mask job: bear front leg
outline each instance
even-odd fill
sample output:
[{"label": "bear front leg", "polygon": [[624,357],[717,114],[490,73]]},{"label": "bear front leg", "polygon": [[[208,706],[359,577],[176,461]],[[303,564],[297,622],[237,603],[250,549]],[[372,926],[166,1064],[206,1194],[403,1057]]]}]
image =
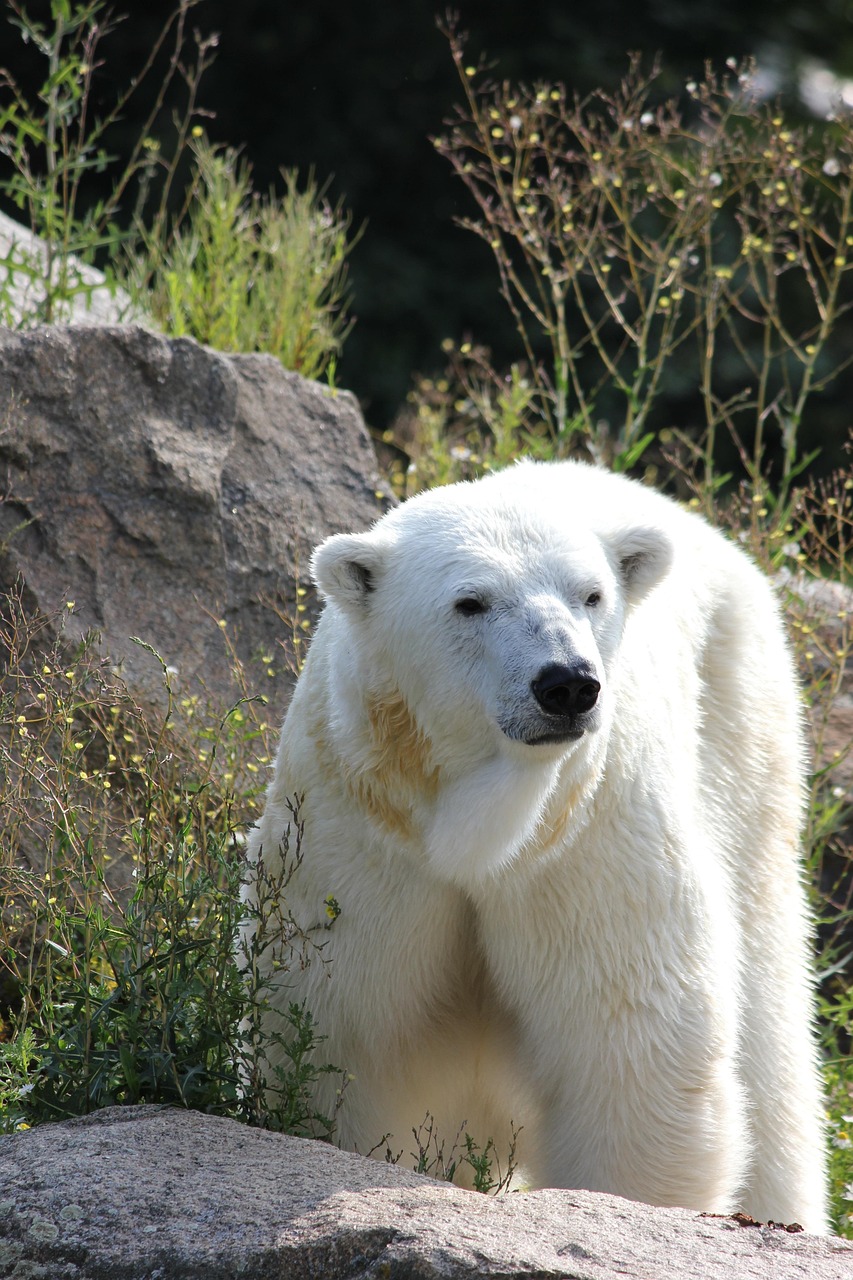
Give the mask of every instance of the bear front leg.
[{"label": "bear front leg", "polygon": [[595,1189],[650,1203],[723,1213],[739,1208],[749,1146],[749,1122],[737,1070],[736,1006],[722,959],[716,973],[708,945],[691,944],[696,934],[671,913],[639,911],[635,897],[599,887],[585,893],[581,877],[556,864],[492,890],[477,916],[488,967],[501,1001],[517,1022],[519,1051],[541,1115],[541,1132],[530,1153],[530,1169],[535,1185]]},{"label": "bear front leg", "polygon": [[683,1044],[674,1044],[666,1024],[644,1013],[610,1018],[607,1026],[601,1019],[572,1016],[571,1042],[555,1053],[551,1032],[527,1026],[529,1065],[535,1076],[543,1118],[541,1137],[531,1168],[536,1185],[597,1190],[656,1205],[685,1207],[719,1214],[737,1210],[747,1151],[745,1119],[741,1093],[731,1059],[705,1060],[685,1053]]}]

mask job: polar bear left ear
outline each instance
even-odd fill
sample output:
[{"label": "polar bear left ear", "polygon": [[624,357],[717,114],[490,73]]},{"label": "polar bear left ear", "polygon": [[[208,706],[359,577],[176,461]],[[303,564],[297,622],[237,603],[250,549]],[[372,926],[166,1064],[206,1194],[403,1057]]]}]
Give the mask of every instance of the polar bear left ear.
[{"label": "polar bear left ear", "polygon": [[344,608],[362,611],[370,595],[375,589],[385,563],[389,542],[372,532],[361,534],[344,534],[330,536],[315,549],[311,562],[312,576],[322,596]]},{"label": "polar bear left ear", "polygon": [[653,526],[638,526],[614,532],[609,541],[617,558],[619,571],[629,602],[635,603],[644,597],[667,573],[672,563],[674,548],[669,536],[661,529]]}]

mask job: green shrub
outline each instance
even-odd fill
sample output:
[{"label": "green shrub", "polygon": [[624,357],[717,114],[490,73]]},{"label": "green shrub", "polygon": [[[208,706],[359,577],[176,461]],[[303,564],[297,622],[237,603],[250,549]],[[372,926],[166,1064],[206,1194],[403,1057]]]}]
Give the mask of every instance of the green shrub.
[{"label": "green shrub", "polygon": [[284,172],[285,195],[261,198],[252,191],[249,169],[232,149],[217,149],[201,138],[193,144],[195,164],[186,206],[171,230],[162,225],[151,235],[140,229],[145,250],[135,266],[136,297],[149,308],[156,323],[171,336],[188,335],[223,351],[262,351],[276,356],[285,366],[311,379],[333,370],[350,325],[347,315],[347,256],[355,241],[349,237],[349,221],[339,205],[333,207],[311,175],[301,191],[295,172]]},{"label": "green shrub", "polygon": [[[140,707],[87,643],[71,654],[62,637],[61,620],[29,617],[18,593],[10,593],[0,608],[0,650],[5,656],[0,707],[0,811],[2,815],[0,959],[5,997],[5,1043],[0,1044],[0,1124],[6,1131],[122,1103],[169,1102],[296,1133],[330,1137],[335,1119],[315,1114],[309,1088],[317,1073],[336,1069],[317,1063],[318,1038],[309,1012],[293,1004],[286,1035],[261,1032],[267,992],[259,974],[261,953],[272,948],[287,960],[298,945],[301,964],[320,956],[321,944],[302,936],[286,909],[286,884],[299,860],[299,848],[289,852],[277,877],[262,878],[259,905],[250,913],[262,919],[251,944],[239,941],[251,909],[241,902],[243,827],[260,800],[253,778],[269,756],[271,730],[254,704],[241,699],[223,717],[211,719],[192,697],[174,706],[165,669],[168,708],[160,720]],[[287,1068],[270,1069],[267,1053],[274,1042],[287,1045]],[[238,821],[229,779],[242,783]],[[45,636],[59,625],[59,636],[45,646]]]},{"label": "green shrub", "polygon": [[[0,66],[0,192],[18,208],[29,230],[43,241],[44,255],[18,243],[0,262],[0,322],[15,326],[68,320],[74,300],[92,293],[92,282],[81,266],[103,267],[107,286],[115,295],[120,283],[122,255],[132,238],[131,205],[155,227],[162,223],[176,173],[195,118],[199,83],[210,62],[215,40],[195,37],[195,49],[188,52],[187,19],[197,0],[178,0],[145,62],[105,115],[94,115],[93,82],[103,57],[102,46],[116,26],[101,0],[50,0],[48,21],[38,21],[14,4],[9,22],[18,29],[22,42],[37,50],[45,65],[45,77],[34,99],[27,99],[10,68]],[[110,131],[154,74],[160,75],[153,101],[128,155],[119,161],[109,150]],[[184,102],[175,123],[173,143],[167,151],[153,133],[176,84],[183,85]],[[92,175],[106,173],[113,178],[109,195],[95,202],[87,185]],[[165,71],[158,72],[161,55],[166,58]],[[21,294],[27,302],[21,315]]]},{"label": "green shrub", "polygon": [[[429,448],[418,443],[443,436],[491,465],[516,449],[560,457],[579,452],[623,471],[643,459],[669,471],[666,454],[682,456],[699,476],[703,503],[709,511],[733,459],[754,484],[765,483],[772,458],[774,499],[781,504],[804,465],[802,428],[819,392],[850,363],[848,344],[838,330],[853,301],[853,120],[847,115],[827,133],[790,126],[779,109],[756,99],[748,66],[687,85],[687,109],[657,99],[655,72],[645,76],[637,58],[616,93],[598,92],[579,102],[562,84],[511,85],[467,61],[463,38],[453,29],[447,33],[466,99],[435,144],[472,196],[473,215],[460,220],[493,251],[501,291],[519,335],[519,359],[506,376],[491,369],[476,345],[453,346],[443,399],[432,380],[426,397],[417,395],[404,432],[415,441],[415,488]],[[682,402],[689,419],[674,425],[662,415],[664,387]]]}]

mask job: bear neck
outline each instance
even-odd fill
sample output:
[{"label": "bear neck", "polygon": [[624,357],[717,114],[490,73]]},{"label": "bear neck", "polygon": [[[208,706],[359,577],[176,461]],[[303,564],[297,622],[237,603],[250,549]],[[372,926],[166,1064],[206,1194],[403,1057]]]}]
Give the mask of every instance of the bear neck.
[{"label": "bear neck", "polygon": [[555,855],[572,842],[586,824],[586,815],[601,774],[606,734],[598,733],[559,758],[526,751],[518,744],[508,744],[506,753],[497,752],[465,762],[443,759],[436,743],[428,735],[398,687],[362,688],[357,699],[344,706],[337,700],[334,714],[326,713],[314,740],[330,784],[343,786],[349,798],[385,837],[407,842],[421,852],[438,876],[471,891],[520,858],[526,863]]}]

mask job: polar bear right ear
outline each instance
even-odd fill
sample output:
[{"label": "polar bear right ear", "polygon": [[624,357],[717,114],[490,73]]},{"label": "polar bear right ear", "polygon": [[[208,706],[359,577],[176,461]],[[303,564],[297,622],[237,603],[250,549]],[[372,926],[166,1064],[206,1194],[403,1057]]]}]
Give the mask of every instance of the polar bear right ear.
[{"label": "polar bear right ear", "polygon": [[386,559],[389,542],[372,532],[361,534],[343,534],[330,536],[315,549],[311,562],[312,575],[322,597],[346,609],[363,611],[371,594],[375,589]]},{"label": "polar bear right ear", "polygon": [[671,567],[674,551],[671,539],[662,529],[654,526],[635,526],[622,529],[611,535],[610,541],[618,560],[619,569],[629,603],[637,603],[664,577]]}]

